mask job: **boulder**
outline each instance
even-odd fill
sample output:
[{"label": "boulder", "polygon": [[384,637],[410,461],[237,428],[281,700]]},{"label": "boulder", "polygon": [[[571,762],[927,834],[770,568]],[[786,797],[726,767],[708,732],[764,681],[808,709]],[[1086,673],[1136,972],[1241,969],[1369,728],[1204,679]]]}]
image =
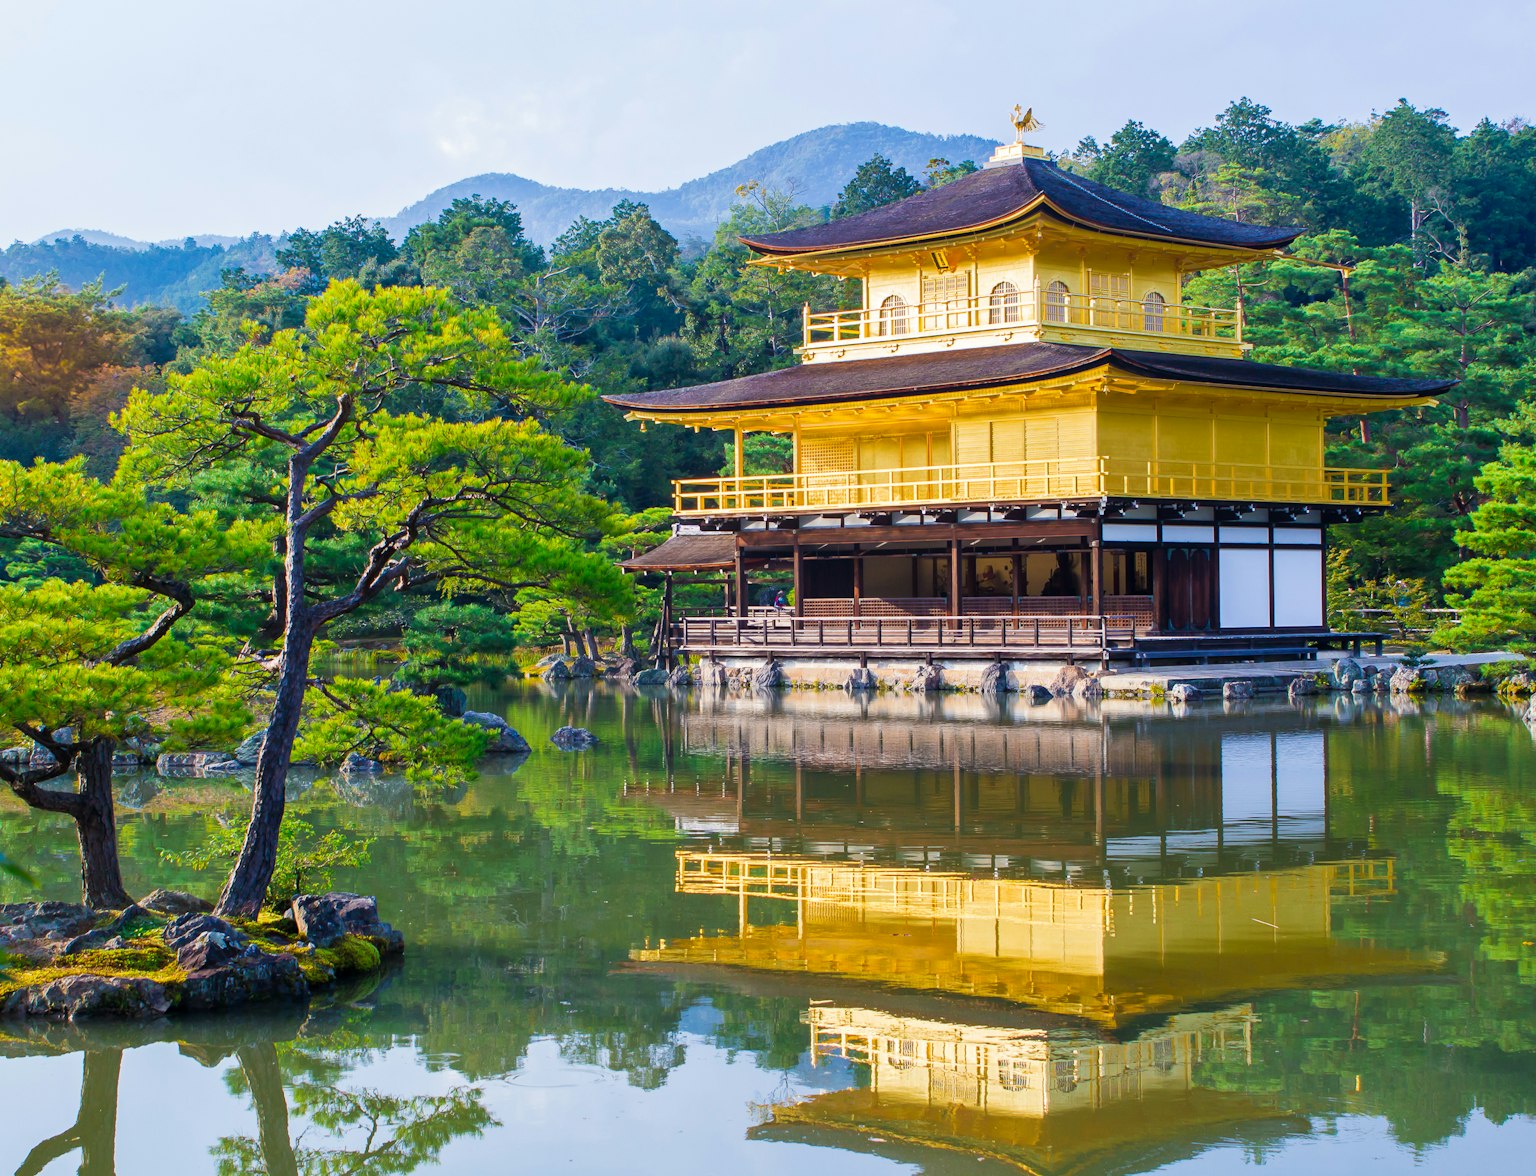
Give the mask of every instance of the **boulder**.
[{"label": "boulder", "polygon": [[433,696],[443,714],[449,717],[462,718],[465,712],[467,704],[467,695],[462,689],[452,686],[444,686],[438,688],[433,692]]},{"label": "boulder", "polygon": [[633,678],[639,669],[639,662],[633,658],[621,658],[610,667],[609,674],[616,679],[623,680],[629,680]]},{"label": "boulder", "polygon": [[1523,720],[1534,736],[1536,736],[1536,700],[1533,700],[1524,710],[1522,716]]},{"label": "boulder", "polygon": [[1450,677],[1449,688],[1457,698],[1465,699],[1489,693],[1491,686],[1487,680],[1464,667],[1458,667],[1442,672],[1442,679],[1449,673]]},{"label": "boulder", "polygon": [[910,680],[907,685],[908,690],[914,693],[933,693],[943,689],[943,676],[942,667],[936,664],[924,663],[916,667]]},{"label": "boulder", "polygon": [[580,656],[569,662],[570,677],[577,679],[591,679],[597,677],[597,666],[590,657]]},{"label": "boulder", "polygon": [[1179,683],[1170,688],[1167,693],[1168,701],[1175,705],[1189,705],[1201,701],[1201,692],[1195,686],[1185,683]]},{"label": "boulder", "polygon": [[533,668],[541,671],[546,669],[554,664],[565,660],[562,654],[552,653],[546,655],[535,662]]},{"label": "boulder", "polygon": [[177,952],[177,963],[189,974],[209,969],[222,967],[239,958],[250,950],[260,950],[221,932],[211,931],[200,935],[183,945]]},{"label": "boulder", "polygon": [[18,745],[0,749],[0,763],[12,766],[22,766],[28,764],[32,749],[26,745]]},{"label": "boulder", "polygon": [[398,954],[404,950],[403,935],[379,919],[376,898],[344,892],[333,892],[325,894],[296,896],[292,904],[292,916],[299,931],[315,947],[332,947],[346,934],[358,935],[373,941],[383,955]]},{"label": "boulder", "polygon": [[0,904],[0,948],[11,949],[29,941],[40,940],[67,941],[91,929],[100,916],[98,912],[84,905],[52,901],[43,902]]},{"label": "boulder", "polygon": [[179,1008],[190,1010],[222,1010],[257,1001],[306,999],[310,994],[310,988],[297,958],[290,953],[271,953],[252,948],[220,965],[189,970],[180,990]]},{"label": "boulder", "polygon": [[642,670],[635,674],[632,679],[633,683],[638,686],[664,686],[668,684],[670,676],[667,671],[658,667]]},{"label": "boulder", "polygon": [[1254,691],[1252,683],[1245,680],[1233,680],[1223,684],[1223,699],[1227,701],[1238,701],[1251,700],[1254,696]]},{"label": "boulder", "polygon": [[858,667],[852,671],[845,684],[845,690],[851,693],[875,692],[878,688],[878,683],[872,671],[866,667]]},{"label": "boulder", "polygon": [[228,753],[217,751],[194,751],[162,754],[156,759],[155,770],[159,775],[174,777],[203,777],[233,774],[245,770],[245,766]]},{"label": "boulder", "polygon": [[1287,689],[1287,696],[1293,700],[1304,697],[1314,696],[1319,692],[1316,680],[1311,675],[1303,675],[1292,679]]},{"label": "boulder", "polygon": [[557,658],[542,671],[542,678],[547,682],[566,681],[572,678],[570,666],[561,658]]},{"label": "boulder", "polygon": [[1373,688],[1371,682],[1364,678],[1354,680],[1350,687],[1350,692],[1354,695],[1363,695],[1371,692]]},{"label": "boulder", "polygon": [[338,770],[345,775],[365,775],[380,774],[385,771],[385,765],[379,760],[367,757],[355,752],[351,752],[345,757]]},{"label": "boulder", "polygon": [[692,687],[695,683],[692,674],[686,667],[680,665],[671,672],[668,678],[669,685],[675,689],[684,689]]},{"label": "boulder", "polygon": [[1049,684],[1049,688],[1055,697],[1070,697],[1078,683],[1089,676],[1081,667],[1074,664],[1065,666],[1059,669]]},{"label": "boulder", "polygon": [[1055,697],[1050,689],[1043,685],[1036,683],[1028,686],[1024,693],[1029,704],[1033,706],[1043,705],[1052,701]]},{"label": "boulder", "polygon": [[1532,696],[1536,691],[1536,676],[1527,671],[1517,671],[1501,679],[1497,687],[1497,692],[1500,696],[1510,698],[1524,698]]},{"label": "boulder", "polygon": [[1104,693],[1102,685],[1096,677],[1086,674],[1073,685],[1071,696],[1073,700],[1080,702],[1087,702],[1096,701],[1102,698]]},{"label": "boulder", "polygon": [[783,677],[782,672],[777,662],[771,659],[755,667],[752,672],[751,688],[756,691],[771,691],[779,689],[783,684]]},{"label": "boulder", "polygon": [[1010,690],[1008,672],[1005,665],[1001,662],[992,662],[987,665],[983,672],[978,692],[985,696],[996,697],[1004,695]]},{"label": "boulder", "polygon": [[566,751],[581,751],[588,750],[597,745],[599,739],[587,729],[566,725],[556,730],[550,737],[550,742],[560,749]]},{"label": "boulder", "polygon": [[1411,695],[1425,692],[1427,686],[1423,669],[1401,666],[1392,675],[1389,682],[1390,693],[1394,695]]},{"label": "boulder", "polygon": [[240,951],[250,942],[245,933],[218,916],[206,913],[180,915],[166,926],[163,935],[166,945],[180,957],[182,950],[205,936],[217,935]]},{"label": "boulder", "polygon": [[132,935],[157,924],[156,918],[138,904],[131,904],[106,925],[91,929],[69,940],[62,949],[60,955],[72,955],[111,947],[122,942],[124,935]]},{"label": "boulder", "polygon": [[1364,677],[1361,665],[1355,658],[1343,657],[1334,662],[1331,673],[1333,685],[1341,691],[1349,691],[1355,682]]},{"label": "boulder", "polygon": [[486,728],[493,732],[486,749],[487,754],[522,753],[530,751],[532,747],[523,736],[500,716],[487,712],[466,711],[461,717],[462,722]]},{"label": "boulder", "polygon": [[22,1014],[35,1017],[78,1019],[109,1017],[148,1019],[161,1016],[169,1011],[173,1003],[166,985],[141,977],[107,977],[82,974],[67,976],[39,985],[15,991],[0,1004],[0,1015]]},{"label": "boulder", "polygon": [[245,739],[230,753],[230,757],[242,766],[255,767],[261,749],[264,744],[268,728],[263,727]]},{"label": "boulder", "polygon": [[212,903],[198,896],[185,892],[161,888],[153,891],[138,901],[138,906],[150,912],[172,917],[188,914],[209,913],[214,908]]}]

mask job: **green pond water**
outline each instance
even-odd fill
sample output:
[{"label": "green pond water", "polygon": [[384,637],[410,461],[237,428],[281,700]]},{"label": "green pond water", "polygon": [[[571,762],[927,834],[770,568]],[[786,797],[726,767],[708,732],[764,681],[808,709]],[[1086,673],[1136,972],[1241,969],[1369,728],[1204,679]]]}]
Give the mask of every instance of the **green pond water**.
[{"label": "green pond water", "polygon": [[[1531,1171],[1536,1132],[1536,747],[1507,707],[1456,702],[1205,705],[1182,717],[1139,704],[1000,706],[975,697],[850,699],[831,693],[744,698],[521,684],[472,696],[471,706],[499,710],[536,745],[530,756],[495,763],[459,793],[425,798],[392,781],[295,782],[293,806],[312,826],[373,840],[369,864],[338,875],[336,887],[372,893],[409,941],[405,961],[386,976],[312,1005],[142,1025],[0,1025],[0,1172],[169,1173],[227,1172],[1110,1173]],[[130,887],[216,888],[218,879],[164,864],[159,854],[199,843],[210,821],[244,807],[239,780],[121,779],[122,841]],[[72,898],[75,867],[68,828],[10,804],[0,808],[0,844],[31,868],[45,897]],[[545,741],[564,722],[591,727],[603,742],[591,753],[562,754]],[[3,881],[0,898],[37,897]]]}]

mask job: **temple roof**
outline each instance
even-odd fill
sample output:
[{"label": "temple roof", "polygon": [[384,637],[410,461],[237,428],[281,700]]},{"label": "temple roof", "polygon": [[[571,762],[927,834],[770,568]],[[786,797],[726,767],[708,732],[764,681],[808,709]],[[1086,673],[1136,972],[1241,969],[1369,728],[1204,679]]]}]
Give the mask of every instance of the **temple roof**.
[{"label": "temple roof", "polygon": [[699,571],[729,568],[735,566],[736,538],[733,532],[676,533],[656,547],[631,559],[622,562],[620,566],[633,571]]},{"label": "temple roof", "polygon": [[1170,380],[1310,394],[1400,398],[1432,396],[1453,386],[1456,380],[1369,377],[1235,359],[1042,342],[1031,342],[807,364],[691,387],[632,394],[609,395],[602,398],[618,407],[650,413],[680,413],[721,409],[784,407],[997,387],[1070,375],[1107,365],[1131,375]]},{"label": "temple roof", "polygon": [[1019,163],[985,169],[950,183],[864,213],[813,226],[760,236],[742,236],[741,242],[772,257],[855,248],[949,236],[998,226],[1043,209],[1066,221],[1115,233],[1220,247],[1264,250],[1287,245],[1304,231],[1301,227],[1272,227],[1246,224],[1192,213],[1120,191],[1067,172],[1045,159],[1024,158]]}]

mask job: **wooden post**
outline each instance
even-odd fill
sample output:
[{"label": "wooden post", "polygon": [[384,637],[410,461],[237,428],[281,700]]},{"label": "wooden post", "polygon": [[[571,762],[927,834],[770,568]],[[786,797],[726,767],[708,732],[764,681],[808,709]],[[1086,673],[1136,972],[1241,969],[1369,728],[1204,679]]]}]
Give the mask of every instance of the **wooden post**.
[{"label": "wooden post", "polygon": [[803,608],[803,561],[802,550],[798,533],[796,533],[793,540],[792,557],[794,606],[793,615],[798,618],[804,615]]},{"label": "wooden post", "polygon": [[958,617],[961,612],[960,544],[958,538],[951,538],[949,546],[950,565],[949,610],[951,616]]},{"label": "wooden post", "polygon": [[748,616],[748,598],[747,583],[744,562],[744,551],[738,538],[734,556],[735,593],[736,603],[736,614],[739,620]]},{"label": "wooden post", "polygon": [[672,650],[673,575],[672,571],[667,571],[664,576],[662,607],[662,620],[661,649],[659,650],[657,663],[659,667],[670,672],[673,668]]},{"label": "wooden post", "polygon": [[853,585],[852,589],[853,599],[853,616],[859,616],[861,611],[860,604],[863,593],[863,575],[864,563],[862,553],[855,547],[853,558]]},{"label": "wooden post", "polygon": [[744,476],[744,431],[739,428],[734,431],[734,475],[738,480]]},{"label": "wooden post", "polygon": [[1103,549],[1101,541],[1096,538],[1091,541],[1090,554],[1091,614],[1098,616],[1103,614]]}]

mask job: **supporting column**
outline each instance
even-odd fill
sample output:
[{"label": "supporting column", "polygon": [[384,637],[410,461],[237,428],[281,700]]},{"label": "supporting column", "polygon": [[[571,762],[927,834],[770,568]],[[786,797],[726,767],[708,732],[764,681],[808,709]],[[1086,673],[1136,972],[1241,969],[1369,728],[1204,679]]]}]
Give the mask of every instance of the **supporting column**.
[{"label": "supporting column", "polygon": [[744,618],[748,615],[748,605],[747,584],[744,563],[744,550],[741,545],[739,536],[734,555],[735,597],[737,617]]},{"label": "supporting column", "polygon": [[793,541],[792,556],[793,590],[794,597],[793,610],[794,616],[799,617],[803,616],[803,559],[799,534],[795,533]]},{"label": "supporting column", "polygon": [[734,475],[738,480],[744,476],[744,430],[737,428],[734,433]]},{"label": "supporting column", "polygon": [[658,665],[669,672],[673,669],[673,636],[672,629],[673,619],[672,615],[673,601],[673,572],[667,571],[664,575],[662,614],[661,648],[659,652]]},{"label": "supporting column", "polygon": [[961,612],[961,594],[960,545],[958,538],[951,538],[949,546],[950,567],[949,602],[949,611],[952,616],[959,616]]},{"label": "supporting column", "polygon": [[861,602],[863,594],[863,583],[864,557],[856,547],[853,556],[853,615],[858,616],[861,612]]},{"label": "supporting column", "polygon": [[1104,577],[1102,541],[1096,538],[1091,541],[1089,556],[1090,568],[1089,576],[1091,587],[1090,610],[1093,615],[1103,615],[1103,581]]}]

